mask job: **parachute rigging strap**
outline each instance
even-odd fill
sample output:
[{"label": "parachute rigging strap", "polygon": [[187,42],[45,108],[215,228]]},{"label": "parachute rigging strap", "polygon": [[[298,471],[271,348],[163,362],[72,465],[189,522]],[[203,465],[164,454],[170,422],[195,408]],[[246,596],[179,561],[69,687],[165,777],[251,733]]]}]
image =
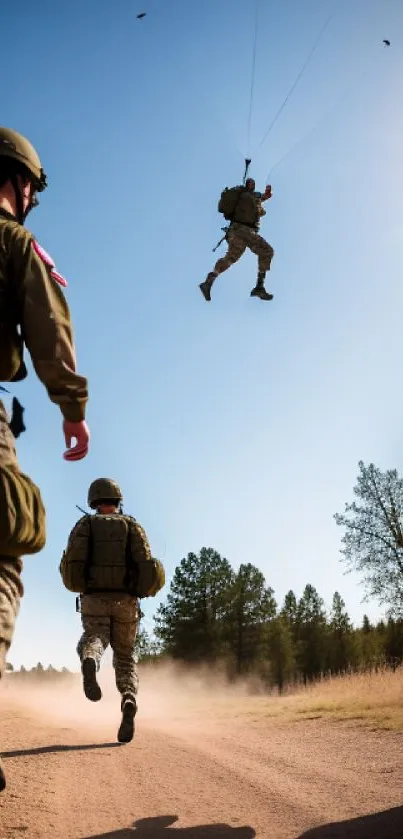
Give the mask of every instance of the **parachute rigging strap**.
[{"label": "parachute rigging strap", "polygon": [[243,179],[243,184],[245,185],[248,172],[250,164],[251,164],[251,159],[245,158],[245,169]]}]

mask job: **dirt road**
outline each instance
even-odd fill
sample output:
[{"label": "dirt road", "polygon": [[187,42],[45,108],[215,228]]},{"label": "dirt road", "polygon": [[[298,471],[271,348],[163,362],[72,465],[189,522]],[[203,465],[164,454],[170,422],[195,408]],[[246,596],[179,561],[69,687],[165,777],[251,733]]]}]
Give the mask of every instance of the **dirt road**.
[{"label": "dirt road", "polygon": [[82,697],[78,680],[69,686],[17,686],[10,679],[0,695],[0,743],[7,775],[7,789],[0,797],[0,839],[12,837],[67,839],[169,839],[170,835],[183,839],[320,839],[403,839],[403,735],[357,728],[353,723],[326,723],[316,719],[285,723],[243,714],[249,699],[240,697],[237,706],[225,709],[225,698],[216,706],[209,695],[185,689],[172,691],[165,682],[142,686],[135,741],[122,747],[115,742],[119,718],[119,700],[110,685],[102,702],[92,706]]}]

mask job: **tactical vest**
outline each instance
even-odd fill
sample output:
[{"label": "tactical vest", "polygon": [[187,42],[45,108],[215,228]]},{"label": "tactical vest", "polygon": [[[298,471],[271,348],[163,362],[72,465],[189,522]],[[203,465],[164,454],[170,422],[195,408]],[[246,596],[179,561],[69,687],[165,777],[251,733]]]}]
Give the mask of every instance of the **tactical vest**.
[{"label": "tactical vest", "polygon": [[223,189],[218,206],[219,213],[220,211],[227,220],[245,225],[254,228],[259,224],[259,214],[256,196],[251,192],[241,185],[236,187]]},{"label": "tactical vest", "polygon": [[131,528],[136,525],[134,520],[123,515],[100,515],[96,514],[87,516],[79,522],[69,541],[67,548],[63,555],[60,570],[65,587],[70,591],[83,594],[93,594],[105,592],[125,592],[141,598],[155,595],[165,584],[165,573],[161,562],[153,558],[146,559],[138,557],[132,545]]}]

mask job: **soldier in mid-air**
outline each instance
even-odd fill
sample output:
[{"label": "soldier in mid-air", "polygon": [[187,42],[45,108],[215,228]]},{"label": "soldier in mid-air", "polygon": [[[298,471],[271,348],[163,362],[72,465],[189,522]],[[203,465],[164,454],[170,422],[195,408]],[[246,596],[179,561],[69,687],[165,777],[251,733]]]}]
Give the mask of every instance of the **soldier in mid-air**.
[{"label": "soldier in mid-air", "polygon": [[257,283],[251,291],[251,296],[258,297],[262,300],[272,300],[274,295],[266,291],[264,283],[266,274],[270,267],[274,252],[272,246],[258,233],[260,226],[260,219],[266,212],[261,203],[272,197],[271,186],[267,186],[264,193],[255,192],[255,182],[252,178],[248,178],[243,186],[234,187],[223,191],[218,205],[218,209],[230,223],[225,236],[228,246],[227,253],[217,261],[213,269],[199,286],[206,300],[211,301],[211,288],[218,275],[222,273],[239,260],[247,248],[258,256],[258,270]]}]

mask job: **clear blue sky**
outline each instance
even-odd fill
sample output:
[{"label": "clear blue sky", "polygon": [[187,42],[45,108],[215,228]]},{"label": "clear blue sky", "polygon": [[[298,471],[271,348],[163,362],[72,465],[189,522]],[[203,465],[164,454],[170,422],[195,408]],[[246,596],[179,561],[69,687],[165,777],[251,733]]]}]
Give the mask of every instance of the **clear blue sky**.
[{"label": "clear blue sky", "polygon": [[[40,0],[2,8],[2,64],[8,71],[2,94],[2,123],[27,134],[40,151],[50,184],[28,225],[69,280],[68,297],[74,319],[79,368],[89,378],[91,398],[87,414],[92,433],[91,455],[79,464],[64,463],[60,414],[34,375],[13,390],[26,407],[27,432],[18,443],[21,466],[40,483],[48,512],[48,545],[42,554],[26,559],[24,577],[26,589],[10,659],[14,663],[77,667],[75,647],[81,630],[72,595],[63,590],[57,569],[61,553],[92,478],[113,475],[123,486],[126,507],[147,529],[154,554],[164,559],[169,582],[175,566],[188,551],[212,545],[236,567],[248,560],[261,567],[279,602],[291,586],[299,597],[307,581],[315,585],[329,607],[334,590],[340,591],[355,622],[382,614],[374,602],[364,607],[357,576],[345,576],[339,559],[340,533],[332,518],[351,497],[360,458],[386,468],[403,468],[402,312],[403,180],[401,161],[403,133],[403,7],[400,0],[350,0],[333,4],[324,0],[261,0],[250,147],[248,125],[254,22],[253,0],[93,0],[58,3]],[[263,188],[269,170],[286,155],[270,176],[274,193],[261,229],[277,252],[267,286],[276,294],[270,305],[248,297],[256,275],[256,259],[249,253],[217,282],[212,303],[207,305],[196,287],[212,266],[222,221],[215,208],[221,188],[241,180],[244,156],[252,151],[251,173]],[[264,145],[254,153],[332,9],[335,13],[303,77]],[[148,625],[167,588],[161,597],[144,604]],[[147,17],[137,22],[136,13],[146,10]]]}]

